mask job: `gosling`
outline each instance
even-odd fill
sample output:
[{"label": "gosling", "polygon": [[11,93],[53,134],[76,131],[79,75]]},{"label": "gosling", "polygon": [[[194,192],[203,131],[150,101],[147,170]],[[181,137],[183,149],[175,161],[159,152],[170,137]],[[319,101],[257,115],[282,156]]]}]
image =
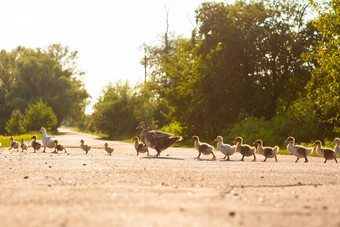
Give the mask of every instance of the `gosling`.
[{"label": "gosling", "polygon": [[35,140],[37,139],[36,136],[32,136],[31,140],[32,139],[31,145],[34,150],[34,152],[35,154],[37,150],[38,151],[41,147],[41,144]]},{"label": "gosling", "polygon": [[55,145],[55,151],[52,153],[58,153],[59,151],[63,151],[64,149],[64,153],[67,153],[65,146],[62,145],[58,143],[58,140],[56,140],[54,141]]},{"label": "gosling", "polygon": [[338,154],[336,155],[340,155],[340,139],[339,138],[335,138],[333,142],[331,142],[336,144],[336,146],[334,147],[334,151]]},{"label": "gosling", "polygon": [[313,151],[313,147],[311,148],[307,148],[303,146],[299,145],[295,145],[295,138],[293,137],[288,137],[285,142],[288,142],[287,149],[288,151],[297,157],[296,161],[294,162],[298,162],[299,158],[305,158],[305,163],[308,163],[308,159],[307,156],[309,156]]},{"label": "gosling", "polygon": [[261,140],[256,140],[254,143],[254,145],[257,145],[257,152],[266,157],[265,158],[263,161],[264,162],[266,162],[267,158],[275,158],[275,161],[278,162],[277,158],[277,154],[279,150],[279,148],[278,146],[272,147],[263,147],[263,141]]},{"label": "gosling", "polygon": [[255,158],[252,161],[256,162],[256,158],[255,151],[256,151],[255,147],[251,147],[250,145],[244,144],[243,143],[243,139],[242,137],[238,137],[232,142],[236,143],[236,147],[237,151],[241,153],[242,157],[241,161],[244,161],[244,157],[254,156],[253,157]]},{"label": "gosling", "polygon": [[24,143],[24,139],[22,137],[20,146],[22,150],[23,153],[24,150],[27,151],[28,147],[27,143],[25,141]]},{"label": "gosling", "polygon": [[317,146],[316,150],[319,155],[325,158],[324,164],[325,162],[326,164],[327,160],[332,160],[334,159],[336,163],[337,161],[336,156],[337,156],[335,152],[331,149],[327,148],[322,148],[322,142],[320,140],[316,140],[313,145],[313,146]]},{"label": "gosling", "polygon": [[139,139],[137,136],[133,138],[134,144],[135,150],[136,148],[137,155],[138,157],[139,153],[147,153],[147,156],[149,156],[149,152],[148,148],[145,144],[141,143],[139,143]]},{"label": "gosling", "polygon": [[228,161],[230,160],[230,156],[234,154],[236,150],[236,146],[234,145],[232,146],[228,144],[224,144],[223,141],[223,137],[221,136],[216,136],[218,137],[214,140],[217,141],[218,141],[217,146],[218,150],[222,152],[225,156],[223,159],[227,159],[225,158],[228,157],[227,160]]},{"label": "gosling", "polygon": [[111,155],[113,153],[114,149],[115,148],[108,147],[108,143],[105,143],[105,151],[109,154],[107,155]]},{"label": "gosling", "polygon": [[214,147],[206,143],[201,143],[198,136],[193,136],[190,141],[194,142],[194,147],[198,150],[199,154],[197,158],[198,159],[200,159],[201,154],[208,155],[212,154],[213,156],[212,160],[216,160],[216,157],[213,152],[214,148]]},{"label": "gosling", "polygon": [[10,150],[13,148],[13,149],[17,149],[18,152],[19,150],[20,143],[13,140],[15,139],[12,137],[10,137],[10,141],[11,140],[9,151]]},{"label": "gosling", "polygon": [[82,138],[80,142],[81,143],[80,146],[80,148],[86,152],[87,155],[88,153],[91,149],[92,147],[88,145],[84,144],[84,140]]}]

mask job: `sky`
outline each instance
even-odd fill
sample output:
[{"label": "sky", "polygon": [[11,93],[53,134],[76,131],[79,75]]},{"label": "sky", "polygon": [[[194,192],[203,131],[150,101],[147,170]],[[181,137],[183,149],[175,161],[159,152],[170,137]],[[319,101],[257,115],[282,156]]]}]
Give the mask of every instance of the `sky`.
[{"label": "sky", "polygon": [[169,26],[169,31],[184,37],[190,37],[195,21],[195,11],[204,0],[79,0],[2,0],[0,10],[0,49],[11,51],[20,45],[26,48],[44,48],[53,43],[60,43],[64,46],[68,46],[72,50],[78,50],[78,67],[87,73],[82,79],[88,92],[92,97],[91,103],[86,110],[88,114],[92,112],[92,106],[101,94],[102,89],[111,82],[128,80],[131,86],[144,80],[144,69],[140,62],[144,55],[142,46],[144,42],[148,45],[157,44],[164,33],[166,28],[166,12],[168,12]]}]

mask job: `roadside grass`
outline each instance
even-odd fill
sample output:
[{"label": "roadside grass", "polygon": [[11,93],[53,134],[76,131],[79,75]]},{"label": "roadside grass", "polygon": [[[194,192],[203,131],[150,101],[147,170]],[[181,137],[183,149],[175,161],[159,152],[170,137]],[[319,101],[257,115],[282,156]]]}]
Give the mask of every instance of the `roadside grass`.
[{"label": "roadside grass", "polygon": [[[37,133],[34,132],[30,133],[21,135],[13,136],[14,140],[20,143],[22,138],[23,138],[25,142],[30,141],[31,141],[31,137],[35,135],[36,137],[37,135],[37,140],[41,140],[41,133]],[[0,135],[0,142],[2,143],[2,147],[10,147],[10,137],[12,136],[4,136]]]}]

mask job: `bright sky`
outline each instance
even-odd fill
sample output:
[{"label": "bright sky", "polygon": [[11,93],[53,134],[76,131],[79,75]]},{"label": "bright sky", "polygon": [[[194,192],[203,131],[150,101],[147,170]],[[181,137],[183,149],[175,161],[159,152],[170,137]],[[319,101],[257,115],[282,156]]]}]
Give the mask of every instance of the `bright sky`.
[{"label": "bright sky", "polygon": [[[60,43],[65,46],[69,46],[71,50],[78,50],[79,54],[78,64],[82,70],[87,72],[84,78],[85,86],[92,97],[92,104],[96,102],[103,88],[110,82],[121,80],[128,80],[132,86],[144,79],[144,68],[139,63],[144,51],[140,48],[143,43],[152,44],[159,41],[161,35],[166,31],[166,8],[169,13],[169,31],[185,37],[190,37],[194,22],[195,10],[204,0],[122,0],[118,1],[110,0],[2,0],[0,10],[0,49],[11,51],[20,45],[29,48],[39,47],[44,48],[53,43]],[[87,108],[87,114],[92,111],[91,106]]]}]

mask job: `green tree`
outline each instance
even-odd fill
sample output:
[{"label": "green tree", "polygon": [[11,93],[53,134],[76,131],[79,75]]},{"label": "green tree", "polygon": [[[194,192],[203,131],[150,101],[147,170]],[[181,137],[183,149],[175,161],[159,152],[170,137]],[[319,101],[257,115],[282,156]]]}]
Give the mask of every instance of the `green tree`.
[{"label": "green tree", "polygon": [[25,111],[25,127],[27,131],[39,131],[41,127],[45,127],[48,131],[49,130],[53,128],[57,125],[57,118],[51,107],[49,106],[41,100],[39,100],[36,104],[32,104],[28,105],[28,107]]},{"label": "green tree", "polygon": [[313,76],[307,87],[309,100],[313,106],[312,110],[315,112],[316,119],[318,119],[319,131],[322,137],[328,137],[331,139],[340,133],[340,48],[340,42],[339,38],[340,34],[340,2],[336,0],[318,1],[311,1],[312,4],[318,12],[318,17],[314,22],[315,25],[322,34],[324,38],[315,49],[316,51],[307,56],[307,61],[317,61],[318,64],[313,72]]},{"label": "green tree", "polygon": [[24,125],[24,117],[19,110],[13,110],[9,120],[7,121],[5,129],[9,135],[18,135],[22,134],[26,132]]},{"label": "green tree", "polygon": [[59,60],[61,58],[39,50],[26,49],[21,52],[20,56],[16,61],[16,74],[14,83],[6,96],[7,103],[11,106],[23,110],[27,107],[27,104],[32,104],[41,99],[46,102],[51,106],[57,117],[59,125],[65,118],[71,117],[76,119],[84,112],[86,104],[86,100],[89,96],[81,80],[76,77],[71,69],[64,69]]}]

